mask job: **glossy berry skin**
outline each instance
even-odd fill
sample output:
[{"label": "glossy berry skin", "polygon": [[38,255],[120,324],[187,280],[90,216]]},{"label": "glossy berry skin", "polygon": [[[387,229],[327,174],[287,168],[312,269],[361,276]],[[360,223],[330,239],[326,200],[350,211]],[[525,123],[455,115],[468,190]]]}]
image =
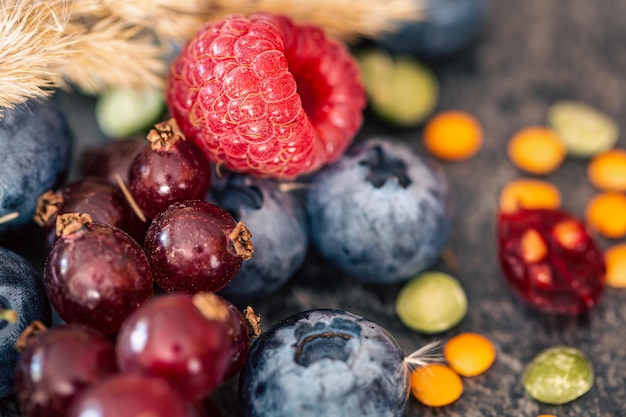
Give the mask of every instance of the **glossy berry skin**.
[{"label": "glossy berry skin", "polygon": [[124,184],[128,184],[128,173],[130,165],[138,152],[145,144],[145,138],[141,137],[136,138],[116,139],[105,143],[96,148],[86,150],[81,156],[80,165],[81,177],[96,177],[103,178],[112,185],[119,186],[115,175],[118,175]]},{"label": "glossy berry skin", "polygon": [[[146,216],[151,219],[175,202],[196,199],[203,199],[209,191],[211,178],[211,168],[202,151],[192,142],[184,139],[177,126],[164,122],[157,128],[152,130],[148,137],[155,136],[156,142],[146,142],[142,149],[137,154],[129,167],[128,180],[128,188],[136,202]],[[172,139],[172,145],[161,143],[161,136],[165,136],[165,140]]]},{"label": "glossy berry skin", "polygon": [[171,66],[166,98],[170,109],[185,134],[199,143],[210,160],[233,171],[277,178],[291,178],[314,171],[324,164],[334,161],[345,151],[361,124],[365,98],[358,67],[344,45],[326,36],[320,28],[296,24],[286,17],[267,13],[258,13],[247,17],[232,15],[223,20],[209,22],[187,43]]},{"label": "glossy berry skin", "polygon": [[504,276],[511,289],[529,305],[542,312],[575,315],[586,311],[597,305],[603,292],[606,267],[603,253],[588,233],[583,223],[565,211],[553,209],[520,209],[514,212],[500,212],[498,216],[497,235],[499,261]]},{"label": "glossy berry skin", "polygon": [[357,280],[382,284],[406,281],[434,264],[447,241],[450,225],[447,181],[440,169],[415,153],[411,148],[390,139],[371,138],[356,145],[336,163],[320,171],[312,180],[307,197],[307,209],[312,240],[323,257]]},{"label": "glossy berry skin", "polygon": [[21,410],[29,417],[65,416],[72,401],[90,386],[116,373],[117,369],[114,345],[105,335],[97,331],[83,326],[69,325],[62,325],[48,329],[34,337],[20,356],[17,366],[15,383]]},{"label": "glossy berry skin", "polygon": [[14,392],[14,374],[19,352],[15,348],[15,344],[20,334],[31,322],[38,320],[46,326],[50,324],[51,313],[49,304],[41,277],[26,259],[5,248],[0,247],[0,310],[14,310],[17,314],[17,320],[14,324],[0,319],[0,399]]},{"label": "glossy berry skin", "polygon": [[[144,249],[151,266],[155,282],[167,292],[179,291],[193,294],[202,291],[217,291],[229,283],[238,271],[243,261],[243,255],[237,252],[235,244],[239,238],[236,231],[237,223],[229,213],[216,205],[201,200],[190,200],[173,204],[153,220],[145,236]],[[234,231],[237,236],[235,238],[229,237]]]},{"label": "glossy berry skin", "polygon": [[194,296],[178,293],[160,296],[152,299],[129,317],[125,322],[118,335],[116,347],[118,364],[122,371],[142,374],[165,379],[183,396],[190,401],[198,400],[206,395],[223,380],[226,370],[229,365],[232,352],[231,338],[229,337],[230,321],[228,308],[217,296],[210,294],[212,305],[210,311],[201,310],[197,301],[200,294]]},{"label": "glossy berry skin", "polygon": [[239,271],[233,279],[220,293],[229,299],[241,302],[261,299],[274,293],[287,282],[304,261],[308,247],[309,236],[304,205],[297,191],[282,191],[278,182],[271,179],[263,179],[247,175],[232,174],[227,176],[225,180],[215,182],[210,194],[209,199],[233,215],[236,220],[241,221],[254,233],[255,252],[251,259],[243,263]]},{"label": "glossy berry skin", "polygon": [[299,416],[332,417],[336,416],[351,417],[362,416],[401,417],[408,397],[409,383],[402,350],[390,334],[377,324],[348,312],[333,310],[311,310],[288,317],[263,333],[252,346],[249,358],[241,374],[240,397],[245,417],[276,417]]},{"label": "glossy berry skin", "polygon": [[64,186],[54,193],[48,192],[40,196],[35,218],[38,223],[44,227],[48,243],[51,247],[57,239],[56,232],[56,220],[58,215],[70,213],[86,213],[90,215],[93,221],[111,225],[119,228],[129,234],[138,242],[142,242],[145,231],[145,226],[133,212],[128,202],[119,188],[109,183],[105,179],[96,177],[86,177]]},{"label": "glossy berry skin", "polygon": [[194,417],[198,417],[192,407],[165,382],[161,379],[132,374],[119,374],[90,387],[73,403],[67,417]]},{"label": "glossy berry skin", "polygon": [[450,56],[458,52],[475,40],[488,15],[491,0],[426,0],[425,18],[409,22],[402,23],[395,32],[381,36],[377,39],[378,43],[396,54],[413,54],[425,58],[434,58]]},{"label": "glossy berry skin", "polygon": [[16,233],[22,226],[31,223],[39,195],[49,189],[57,187],[67,171],[70,155],[72,137],[66,117],[59,100],[53,99],[37,101],[32,100],[17,106],[14,110],[4,109],[3,116],[0,120],[0,147],[1,151],[0,174],[0,217],[16,212],[20,215],[12,221],[0,224],[0,240],[10,237],[11,232]]},{"label": "glossy berry skin", "polygon": [[222,302],[227,306],[229,313],[228,333],[230,341],[230,348],[232,352],[223,380],[225,381],[231,378],[239,372],[244,365],[249,353],[250,341],[248,325],[244,317],[242,312],[238,309],[236,305],[226,299],[222,298]]},{"label": "glossy berry skin", "polygon": [[116,227],[93,222],[85,224],[78,230],[58,239],[52,248],[46,260],[44,275],[46,291],[52,305],[62,319],[68,323],[83,324],[109,334],[116,333],[124,319],[150,298],[152,291],[152,278],[149,264],[140,246],[127,234]]}]

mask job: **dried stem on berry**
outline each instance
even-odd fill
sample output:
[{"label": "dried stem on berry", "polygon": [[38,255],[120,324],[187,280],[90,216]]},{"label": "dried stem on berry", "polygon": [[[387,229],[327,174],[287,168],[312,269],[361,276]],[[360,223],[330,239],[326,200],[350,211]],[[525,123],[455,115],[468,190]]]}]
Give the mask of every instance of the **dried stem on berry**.
[{"label": "dried stem on berry", "polygon": [[437,362],[442,360],[443,356],[432,352],[441,344],[437,341],[429,343],[418,349],[413,352],[404,358],[404,362],[408,369],[415,369],[415,368],[427,365],[431,363]]},{"label": "dried stem on berry", "polygon": [[238,222],[234,229],[230,234],[229,237],[234,247],[236,254],[240,256],[243,260],[247,260],[251,259],[253,254],[254,250],[253,244],[251,239],[252,235],[244,223]]},{"label": "dried stem on berry", "polygon": [[19,217],[19,212],[15,211],[2,216],[0,216],[0,224],[7,223]]},{"label": "dried stem on berry", "polygon": [[16,323],[18,319],[18,315],[16,311],[8,309],[0,309],[0,321],[4,320],[10,323]]},{"label": "dried stem on berry", "polygon": [[227,321],[230,317],[230,313],[227,306],[220,297],[213,293],[207,292],[201,292],[193,295],[192,302],[194,305],[207,320]]},{"label": "dried stem on berry", "polygon": [[63,214],[57,217],[56,226],[56,233],[57,237],[65,237],[80,230],[87,224],[92,223],[92,219],[90,215],[86,213],[66,213],[68,214]]},{"label": "dried stem on berry", "polygon": [[139,218],[141,222],[146,223],[147,219],[145,215],[141,209],[138,205],[119,174],[116,173],[115,176],[116,181],[119,187],[130,206],[134,213]]},{"label": "dried stem on berry", "polygon": [[155,124],[154,128],[148,133],[147,138],[150,142],[153,150],[159,150],[163,149],[167,151],[179,140],[185,140],[186,138],[184,134],[183,134],[174,118],[169,119],[169,120]]},{"label": "dried stem on berry", "polygon": [[43,226],[47,223],[54,214],[58,212],[59,208],[63,202],[63,198],[61,193],[56,192],[49,190],[39,196],[34,216],[34,220],[38,225]]},{"label": "dried stem on berry", "polygon": [[21,332],[15,344],[15,349],[20,353],[24,351],[27,347],[31,340],[33,340],[39,335],[47,330],[47,328],[41,321],[35,320],[27,327]]},{"label": "dried stem on berry", "polygon": [[254,310],[251,306],[247,306],[243,311],[243,316],[246,322],[248,327],[249,337],[254,338],[258,338],[261,332],[261,328],[260,325],[261,319],[260,315],[256,314]]}]

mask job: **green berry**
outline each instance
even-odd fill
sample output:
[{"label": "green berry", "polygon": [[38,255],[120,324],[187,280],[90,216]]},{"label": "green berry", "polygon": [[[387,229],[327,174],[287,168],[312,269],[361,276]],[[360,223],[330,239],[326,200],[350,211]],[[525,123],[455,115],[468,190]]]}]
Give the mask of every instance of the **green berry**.
[{"label": "green berry", "polygon": [[545,350],[535,357],[525,370],[523,377],[523,384],[527,392],[536,400],[544,403],[557,405],[567,403],[574,400],[589,391],[594,381],[594,373],[592,365],[583,353],[573,348],[565,347],[554,347]]},{"label": "green berry", "polygon": [[437,79],[430,69],[411,56],[403,56],[393,57],[380,50],[369,50],[359,55],[363,81],[368,95],[371,108],[379,117],[392,124],[404,126],[414,126],[423,122],[434,110],[438,102],[439,86]]},{"label": "green berry", "polygon": [[98,98],[95,110],[97,123],[101,131],[108,137],[117,138],[127,137],[147,129],[160,120],[165,108],[165,101],[162,89],[134,90],[118,87],[111,87],[103,92]]},{"label": "green berry", "polygon": [[407,283],[400,292],[396,300],[396,312],[402,322],[408,327],[422,333],[433,334],[445,331],[453,327],[461,321],[467,312],[467,297],[458,280],[443,272],[428,272],[420,275]]},{"label": "green berry", "polygon": [[548,112],[548,123],[562,138],[569,154],[574,157],[587,158],[608,150],[614,147],[619,137],[619,128],[616,122],[608,115],[584,103],[573,101],[559,101],[551,106]]}]

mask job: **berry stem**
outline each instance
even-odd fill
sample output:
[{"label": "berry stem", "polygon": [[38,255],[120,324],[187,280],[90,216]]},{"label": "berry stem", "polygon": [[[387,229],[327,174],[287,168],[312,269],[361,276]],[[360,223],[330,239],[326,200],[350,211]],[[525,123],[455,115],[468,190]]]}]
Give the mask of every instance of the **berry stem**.
[{"label": "berry stem", "polygon": [[63,202],[63,198],[61,193],[56,192],[49,190],[38,197],[35,213],[33,219],[38,225],[43,226],[47,223],[54,214],[58,212],[59,208]]},{"label": "berry stem", "polygon": [[213,293],[209,292],[201,292],[194,295],[192,299],[192,302],[205,318],[209,320],[226,321],[229,319],[230,313],[227,306],[220,297]]},{"label": "berry stem", "polygon": [[19,217],[19,212],[15,211],[13,212],[11,212],[2,216],[0,216],[0,224],[7,223]]},{"label": "berry stem", "polygon": [[149,131],[147,138],[150,142],[153,150],[159,150],[163,149],[167,151],[179,140],[185,140],[186,138],[180,129],[174,118],[168,120],[154,125],[154,128]]},{"label": "berry stem", "polygon": [[115,178],[118,185],[124,196],[128,202],[135,215],[139,218],[141,222],[146,223],[147,219],[140,207],[138,205],[119,174],[115,174]]},{"label": "berry stem", "polygon": [[56,233],[57,237],[65,237],[82,229],[86,224],[92,224],[92,219],[90,215],[86,213],[66,213],[68,214],[63,214],[57,217],[56,224]]},{"label": "berry stem", "polygon": [[243,311],[243,316],[246,322],[248,327],[249,337],[254,338],[258,338],[261,332],[261,328],[260,325],[261,319],[260,315],[256,314],[254,310],[251,306],[247,306]]},{"label": "berry stem", "polygon": [[41,321],[35,320],[27,327],[21,332],[15,344],[15,349],[20,353],[24,351],[32,340],[34,340],[39,335],[47,330],[47,328]]},{"label": "berry stem", "polygon": [[247,260],[251,259],[253,254],[254,250],[253,244],[251,239],[252,235],[244,223],[238,222],[234,229],[230,234],[229,237],[234,247],[236,254],[240,256],[243,260]]},{"label": "berry stem", "polygon": [[436,362],[442,359],[442,355],[431,353],[441,344],[437,341],[429,343],[414,351],[410,354],[404,358],[404,362],[409,369],[414,369],[423,366],[427,365],[430,363]]}]

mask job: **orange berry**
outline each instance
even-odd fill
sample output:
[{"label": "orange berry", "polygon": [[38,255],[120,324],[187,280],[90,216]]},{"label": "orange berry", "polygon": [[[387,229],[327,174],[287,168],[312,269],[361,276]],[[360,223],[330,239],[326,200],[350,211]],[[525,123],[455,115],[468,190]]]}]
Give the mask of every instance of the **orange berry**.
[{"label": "orange berry", "polygon": [[562,140],[558,134],[550,128],[539,126],[533,126],[522,129],[514,134],[510,140],[508,146],[508,155],[512,163],[520,169],[529,173],[541,175],[550,173],[554,171],[561,165],[567,154],[567,150]]},{"label": "orange berry", "polygon": [[496,352],[492,343],[485,337],[476,333],[462,333],[450,339],[444,347],[444,356],[450,367],[456,371],[460,375],[468,377],[475,376],[483,373],[494,363],[496,356]]},{"label": "orange berry", "polygon": [[521,208],[533,209],[538,208],[557,209],[561,204],[561,194],[557,187],[551,183],[546,181],[533,179],[519,179],[510,182],[501,190],[499,206],[501,211],[506,212],[513,212]]},{"label": "orange berry", "polygon": [[598,189],[606,191],[626,191],[626,151],[621,149],[613,149],[597,155],[589,162],[587,172],[590,182]]},{"label": "orange berry", "polygon": [[463,391],[463,385],[460,377],[456,372],[446,365],[442,364],[431,364],[415,369],[411,374],[411,391],[413,395],[417,400],[426,405],[432,407],[439,407],[451,404],[459,398]]},{"label": "orange berry", "polygon": [[473,116],[466,112],[458,110],[450,110],[439,113],[429,120],[425,127],[423,135],[424,142],[426,149],[434,155],[445,160],[458,161],[467,159],[475,155],[482,145],[483,139],[483,131],[480,122]]},{"label": "orange berry", "polygon": [[557,417],[556,415],[550,414],[542,414],[537,417]]},{"label": "orange berry", "polygon": [[626,196],[616,192],[604,192],[591,199],[586,206],[585,215],[586,220],[589,225],[603,235],[609,238],[619,238],[626,235]]},{"label": "orange berry", "polygon": [[608,286],[619,288],[626,288],[626,243],[620,243],[622,244],[617,244],[609,248],[605,251],[606,275],[605,281]]},{"label": "orange berry", "polygon": [[586,232],[579,222],[572,220],[564,220],[555,225],[552,231],[553,236],[559,243],[563,247],[569,250],[574,250],[579,245],[585,241]]}]

